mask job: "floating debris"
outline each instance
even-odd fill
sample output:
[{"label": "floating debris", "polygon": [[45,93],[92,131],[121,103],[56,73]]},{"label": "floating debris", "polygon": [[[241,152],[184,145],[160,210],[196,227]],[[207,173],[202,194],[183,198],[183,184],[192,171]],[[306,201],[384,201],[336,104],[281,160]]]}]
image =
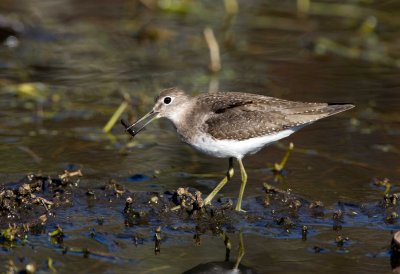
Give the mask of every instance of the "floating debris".
[{"label": "floating debris", "polygon": [[399,214],[395,211],[392,211],[389,216],[388,215],[385,219],[385,222],[389,224],[393,224],[396,223],[399,218]]},{"label": "floating debris", "polygon": [[381,186],[385,187],[384,195],[385,194],[386,195],[390,192],[391,188],[390,180],[388,178],[380,179],[376,178],[373,180],[373,184],[376,186]]},{"label": "floating debris", "polygon": [[319,201],[313,201],[309,206],[310,211],[311,211],[313,216],[318,217],[323,217],[325,215],[324,212],[324,206],[323,202]]},{"label": "floating debris", "polygon": [[133,200],[131,197],[127,197],[129,198],[126,198],[125,206],[123,211],[125,220],[125,226],[131,227],[145,222],[146,213],[141,211],[138,211],[133,208]]},{"label": "floating debris", "polygon": [[132,206],[133,202],[133,199],[130,197],[129,196],[126,200],[125,207],[123,211],[124,211],[124,213],[128,214],[134,211]]},{"label": "floating debris", "polygon": [[305,241],[307,240],[308,230],[308,228],[305,224],[302,228],[302,240]]},{"label": "floating debris", "polygon": [[56,229],[51,232],[49,232],[49,235],[53,243],[54,242],[58,244],[61,244],[63,241],[64,237],[64,233],[62,228],[60,227],[62,226],[57,225]]},{"label": "floating debris", "polygon": [[82,177],[83,175],[81,171],[81,170],[74,171],[70,171],[64,170],[64,172],[61,176],[60,174],[59,177],[63,182],[70,182],[69,179],[75,177]]},{"label": "floating debris", "polygon": [[1,231],[1,235],[2,241],[10,242],[10,243],[15,241],[17,237],[17,232],[18,232],[16,224],[12,225],[11,226],[10,223],[8,228]]},{"label": "floating debris", "polygon": [[178,206],[176,206],[171,209],[172,211],[177,210],[181,208],[186,210],[189,214],[204,207],[204,202],[202,198],[202,194],[200,191],[196,191],[193,195],[189,190],[189,188],[185,188],[181,187],[177,189],[177,191],[173,194],[172,201]]},{"label": "floating debris", "polygon": [[338,231],[342,229],[343,217],[343,212],[339,209],[340,210],[335,211],[332,216],[333,222],[333,229],[334,231]]},{"label": "floating debris", "polygon": [[277,224],[283,227],[284,231],[285,229],[287,233],[289,233],[291,228],[293,227],[294,223],[290,217],[286,216],[282,217],[276,220]]},{"label": "floating debris", "polygon": [[117,181],[113,179],[112,179],[108,181],[104,187],[101,187],[101,190],[110,191],[112,191],[113,195],[118,196],[116,197],[121,197],[125,192],[125,190],[123,186],[117,183]]},{"label": "floating debris", "polygon": [[342,235],[338,235],[335,239],[335,244],[336,242],[337,247],[343,247],[346,242],[350,241],[350,238],[348,237],[343,237]]},{"label": "floating debris", "polygon": [[398,203],[399,195],[396,193],[392,194],[385,194],[383,199],[384,207],[388,208],[390,207],[394,207],[398,205]]},{"label": "floating debris", "polygon": [[160,226],[156,228],[154,237],[155,245],[154,251],[156,255],[157,254],[160,253],[161,249],[161,228]]}]

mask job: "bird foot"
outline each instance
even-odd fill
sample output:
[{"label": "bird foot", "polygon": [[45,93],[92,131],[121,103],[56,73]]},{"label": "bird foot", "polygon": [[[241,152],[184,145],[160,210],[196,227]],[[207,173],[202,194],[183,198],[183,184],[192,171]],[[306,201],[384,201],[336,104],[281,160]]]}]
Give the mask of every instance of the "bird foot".
[{"label": "bird foot", "polygon": [[248,211],[242,209],[239,207],[240,208],[236,207],[235,210],[235,211],[245,213]]},{"label": "bird foot", "polygon": [[279,175],[282,174],[283,171],[285,167],[290,155],[294,148],[294,144],[291,142],[283,158],[280,163],[275,163],[273,169],[272,167],[273,172]]},{"label": "bird foot", "polygon": [[209,205],[211,205],[211,199],[207,199],[207,197],[204,201],[204,206]]}]

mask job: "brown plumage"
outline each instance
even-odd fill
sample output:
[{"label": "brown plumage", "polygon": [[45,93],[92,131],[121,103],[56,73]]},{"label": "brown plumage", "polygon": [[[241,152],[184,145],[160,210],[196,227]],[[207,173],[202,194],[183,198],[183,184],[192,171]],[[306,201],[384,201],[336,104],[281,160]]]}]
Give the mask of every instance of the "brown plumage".
[{"label": "brown plumage", "polygon": [[230,92],[212,93],[202,94],[194,98],[196,112],[207,112],[208,114],[203,126],[203,131],[211,135],[217,139],[229,139],[242,140],[276,133],[283,130],[291,128],[299,128],[322,118],[350,109],[355,106],[348,104],[338,104],[316,103],[301,102],[284,100],[272,97],[246,93]]}]

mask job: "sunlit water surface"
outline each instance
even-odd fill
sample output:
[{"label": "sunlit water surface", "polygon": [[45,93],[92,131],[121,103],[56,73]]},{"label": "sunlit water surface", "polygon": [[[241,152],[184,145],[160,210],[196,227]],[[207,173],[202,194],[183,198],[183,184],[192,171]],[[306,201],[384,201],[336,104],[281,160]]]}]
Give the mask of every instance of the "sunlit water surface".
[{"label": "sunlit water surface", "polygon": [[[375,203],[383,198],[383,189],[372,186],[373,178],[389,178],[394,184],[393,192],[398,191],[400,142],[400,85],[399,68],[366,60],[352,59],[332,53],[320,56],[313,49],[317,40],[323,36],[347,45],[360,36],[359,29],[369,15],[379,14],[375,45],[391,52],[398,42],[400,20],[387,18],[399,18],[399,5],[385,1],[365,6],[371,11],[349,17],[338,15],[312,15],[302,18],[297,16],[295,3],[290,1],[249,1],[240,4],[239,13],[232,21],[226,21],[223,2],[192,3],[185,14],[146,7],[138,1],[3,1],[0,5],[0,15],[23,24],[23,28],[17,35],[18,46],[0,45],[0,174],[2,183],[17,181],[28,173],[40,173],[54,176],[66,169],[81,169],[85,175],[82,179],[84,187],[95,188],[114,178],[131,191],[172,191],[181,186],[190,186],[208,194],[224,174],[227,167],[227,160],[208,157],[181,143],[169,121],[156,121],[137,137],[134,146],[122,152],[129,138],[118,123],[109,135],[102,133],[102,128],[127,94],[133,98],[135,115],[139,117],[151,109],[153,99],[162,88],[178,86],[195,95],[213,89],[250,92],[293,100],[339,102],[353,102],[357,108],[306,127],[278,145],[273,145],[243,160],[249,176],[243,208],[251,212],[252,199],[263,196],[262,182],[273,183],[273,175],[269,168],[283,156],[289,141],[295,143],[295,151],[290,157],[284,179],[278,186],[310,201],[319,200],[329,209],[336,209],[339,201],[351,204]],[[25,258],[44,268],[47,257],[51,257],[60,273],[115,273],[122,272],[151,273],[180,273],[199,264],[224,260],[225,248],[219,237],[207,235],[200,246],[194,245],[191,233],[180,235],[169,228],[165,233],[161,254],[154,255],[153,233],[156,225],[140,228],[145,241],[138,246],[133,245],[131,237],[139,228],[125,228],[121,214],[122,208],[98,206],[92,207],[83,199],[71,209],[58,213],[66,218],[63,224],[69,244],[89,248],[112,255],[82,258],[81,254],[64,255],[50,244],[46,236],[31,236],[29,245],[1,250],[0,263],[4,264],[8,259]],[[242,263],[260,273],[389,273],[390,268],[388,249],[392,230],[398,229],[398,224],[388,225],[383,222],[360,218],[344,223],[342,234],[350,239],[343,248],[335,244],[336,233],[327,222],[313,225],[313,220],[306,220],[313,233],[303,242],[298,231],[286,235],[264,229],[243,228],[246,252]],[[208,71],[209,53],[203,38],[203,28],[212,26],[221,45],[222,71],[213,77]],[[239,175],[220,192],[222,196],[236,198],[239,188]],[[101,232],[102,240],[90,240],[88,235],[91,228]],[[236,257],[238,234],[234,232],[232,256]],[[21,84],[27,84],[35,90],[35,96],[27,94]],[[97,226],[95,219],[101,216],[106,218],[105,226]],[[362,8],[358,1],[348,1],[349,5]],[[322,252],[315,252],[315,246],[322,248]]]}]

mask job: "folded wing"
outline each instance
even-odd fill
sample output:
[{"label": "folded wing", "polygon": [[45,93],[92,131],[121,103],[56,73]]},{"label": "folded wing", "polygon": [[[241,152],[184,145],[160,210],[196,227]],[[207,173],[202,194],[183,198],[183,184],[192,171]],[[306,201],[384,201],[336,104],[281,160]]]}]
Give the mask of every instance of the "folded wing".
[{"label": "folded wing", "polygon": [[[215,139],[230,139],[243,140],[260,136],[271,135],[283,130],[293,128],[299,128],[323,118],[327,117],[354,107],[353,105],[349,104],[307,103],[283,100],[275,98],[249,94],[238,93],[234,98],[227,100],[212,100],[214,103],[210,106],[213,112],[205,122],[205,131],[212,135]],[[218,96],[218,92],[217,94],[212,96]]]}]

